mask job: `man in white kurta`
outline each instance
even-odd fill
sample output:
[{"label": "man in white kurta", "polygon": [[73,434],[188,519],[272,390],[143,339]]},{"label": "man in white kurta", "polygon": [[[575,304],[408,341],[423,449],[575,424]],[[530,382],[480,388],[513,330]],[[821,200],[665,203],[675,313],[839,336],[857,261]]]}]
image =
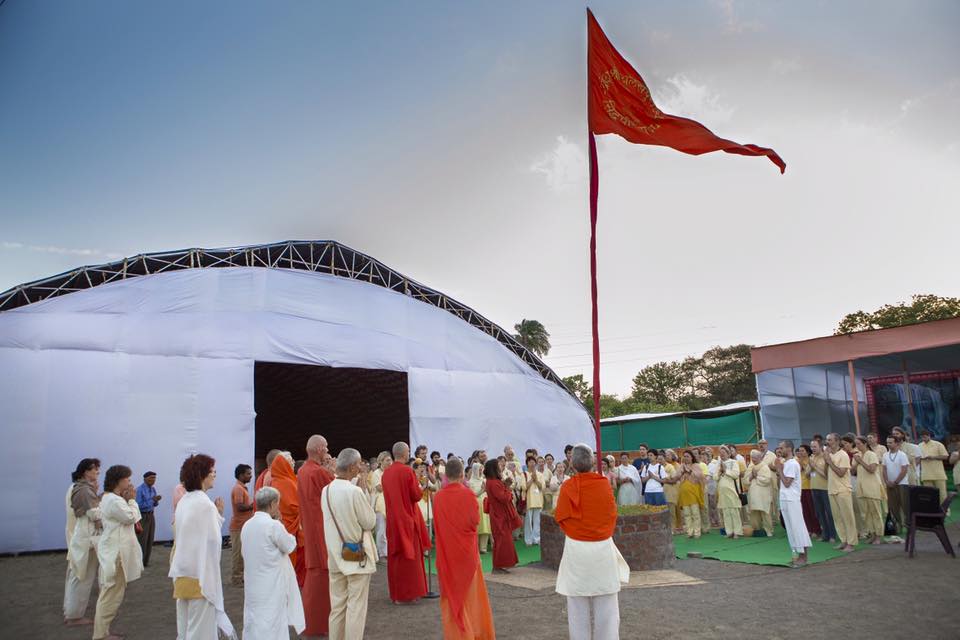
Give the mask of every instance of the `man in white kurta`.
[{"label": "man in white kurta", "polygon": [[296,538],[288,532],[280,519],[279,507],[280,493],[272,487],[263,487],[255,495],[257,511],[244,525],[241,531],[241,549],[244,565],[244,621],[243,640],[288,640],[291,625],[298,635],[305,629],[304,611],[295,573],[289,554],[296,549]]},{"label": "man in white kurta", "polygon": [[[339,453],[336,463],[336,479],[322,489],[321,500],[324,522],[324,533],[328,555],[331,611],[329,621],[329,640],[359,640],[363,638],[367,611],[370,580],[375,571],[378,558],[376,545],[372,533],[376,525],[376,515],[363,491],[350,481],[359,474],[361,457],[357,449],[347,448]],[[359,545],[363,549],[365,557],[360,561],[345,560],[342,556],[343,544]]]},{"label": "man in white kurta", "polygon": [[617,517],[617,508],[609,481],[602,475],[594,471],[594,453],[587,444],[578,444],[573,449],[571,460],[578,473],[562,484],[555,511],[555,519],[565,535],[564,549],[557,575],[556,592],[567,597],[569,636],[571,640],[615,640],[619,638],[619,610],[618,595],[622,583],[629,583],[629,568],[612,539]]},{"label": "man in white kurta", "polygon": [[812,545],[803,516],[801,500],[802,490],[800,465],[794,457],[792,441],[782,441],[780,447],[783,458],[777,458],[775,462],[779,484],[779,505],[792,553],[798,557],[792,561],[792,566],[797,567],[806,565],[808,560],[807,549]]}]

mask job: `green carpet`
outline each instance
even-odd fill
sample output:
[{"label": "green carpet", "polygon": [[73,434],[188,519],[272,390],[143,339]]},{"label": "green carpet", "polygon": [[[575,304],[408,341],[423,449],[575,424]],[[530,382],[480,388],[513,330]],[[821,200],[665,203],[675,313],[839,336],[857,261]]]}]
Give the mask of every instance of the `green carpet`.
[{"label": "green carpet", "polygon": [[[715,530],[703,535],[698,539],[690,539],[683,535],[674,535],[675,552],[678,558],[686,558],[689,551],[701,553],[703,557],[725,561],[765,565],[790,566],[792,556],[784,529],[777,527],[773,537],[729,539],[721,535]],[[832,543],[825,543],[814,539],[808,554],[808,560],[811,564],[821,562],[845,555],[844,553],[834,549]]]},{"label": "green carpet", "polygon": [[[517,566],[522,566],[541,561],[540,548],[538,544],[528,548],[522,540],[518,540],[514,542],[518,557],[518,562]],[[492,551],[480,556],[483,573],[488,573],[492,571]],[[435,550],[432,550],[430,559],[431,567],[431,571],[435,576],[437,572]],[[425,569],[427,566],[427,562],[425,558]]]}]

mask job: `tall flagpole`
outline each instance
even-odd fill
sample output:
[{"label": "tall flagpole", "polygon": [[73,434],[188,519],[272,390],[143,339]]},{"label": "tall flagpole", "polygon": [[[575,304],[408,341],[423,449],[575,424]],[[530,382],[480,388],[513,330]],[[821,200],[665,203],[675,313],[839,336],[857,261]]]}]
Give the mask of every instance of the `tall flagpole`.
[{"label": "tall flagpole", "polygon": [[595,137],[590,128],[590,113],[591,109],[590,90],[590,56],[589,9],[588,7],[587,34],[587,101],[589,153],[590,207],[591,234],[590,241],[591,298],[593,385],[594,422],[596,442],[597,471],[602,474],[602,465],[600,413],[600,357],[598,315],[598,298],[596,240],[598,190],[598,167]]}]

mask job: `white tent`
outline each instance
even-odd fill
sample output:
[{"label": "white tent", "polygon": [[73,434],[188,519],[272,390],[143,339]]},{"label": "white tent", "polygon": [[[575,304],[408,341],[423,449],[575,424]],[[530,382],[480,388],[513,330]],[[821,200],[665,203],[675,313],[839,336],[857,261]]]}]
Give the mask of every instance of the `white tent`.
[{"label": "white tent", "polygon": [[[86,268],[0,294],[0,405],[4,410],[0,484],[8,489],[4,518],[0,519],[0,553],[63,548],[64,496],[72,469],[81,457],[99,457],[104,467],[124,463],[133,469],[135,482],[147,468],[158,473],[158,491],[167,498],[157,510],[158,539],[170,538],[171,496],[183,458],[198,451],[217,458],[219,479],[212,494],[227,497],[233,483],[232,470],[237,462],[253,463],[256,425],[254,370],[259,362],[406,372],[410,441],[465,456],[478,447],[495,452],[508,443],[558,453],[564,443],[593,440],[590,417],[547,367],[498,327],[462,305],[336,243],[325,242],[140,256],[102,267]],[[336,430],[335,425],[305,425],[304,434]]]}]

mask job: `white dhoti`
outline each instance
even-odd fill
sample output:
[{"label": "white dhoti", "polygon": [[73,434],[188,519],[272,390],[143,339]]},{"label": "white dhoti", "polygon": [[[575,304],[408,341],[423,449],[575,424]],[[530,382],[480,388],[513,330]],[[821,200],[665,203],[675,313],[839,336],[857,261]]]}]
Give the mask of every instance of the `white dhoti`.
[{"label": "white dhoti", "polygon": [[386,532],[386,515],[377,512],[376,517],[375,536],[378,553],[381,558],[386,558],[388,554]]},{"label": "white dhoti", "polygon": [[794,553],[801,554],[805,552],[807,548],[812,546],[811,540],[803,517],[801,501],[783,501],[782,499],[779,503],[779,509],[784,521],[786,531],[791,549]]},{"label": "white dhoti", "polygon": [[619,638],[619,613],[618,594],[622,585],[629,582],[629,567],[610,537],[601,541],[581,541],[566,537],[557,577],[556,592],[568,597],[568,629],[571,640],[614,640]]},{"label": "white dhoti", "polygon": [[197,598],[195,599],[176,599],[177,625],[177,640],[218,640],[217,609],[206,598]]},{"label": "white dhoti", "polygon": [[620,485],[617,495],[617,501],[618,505],[637,505],[641,503],[642,496],[638,486],[631,482],[626,482]]}]

